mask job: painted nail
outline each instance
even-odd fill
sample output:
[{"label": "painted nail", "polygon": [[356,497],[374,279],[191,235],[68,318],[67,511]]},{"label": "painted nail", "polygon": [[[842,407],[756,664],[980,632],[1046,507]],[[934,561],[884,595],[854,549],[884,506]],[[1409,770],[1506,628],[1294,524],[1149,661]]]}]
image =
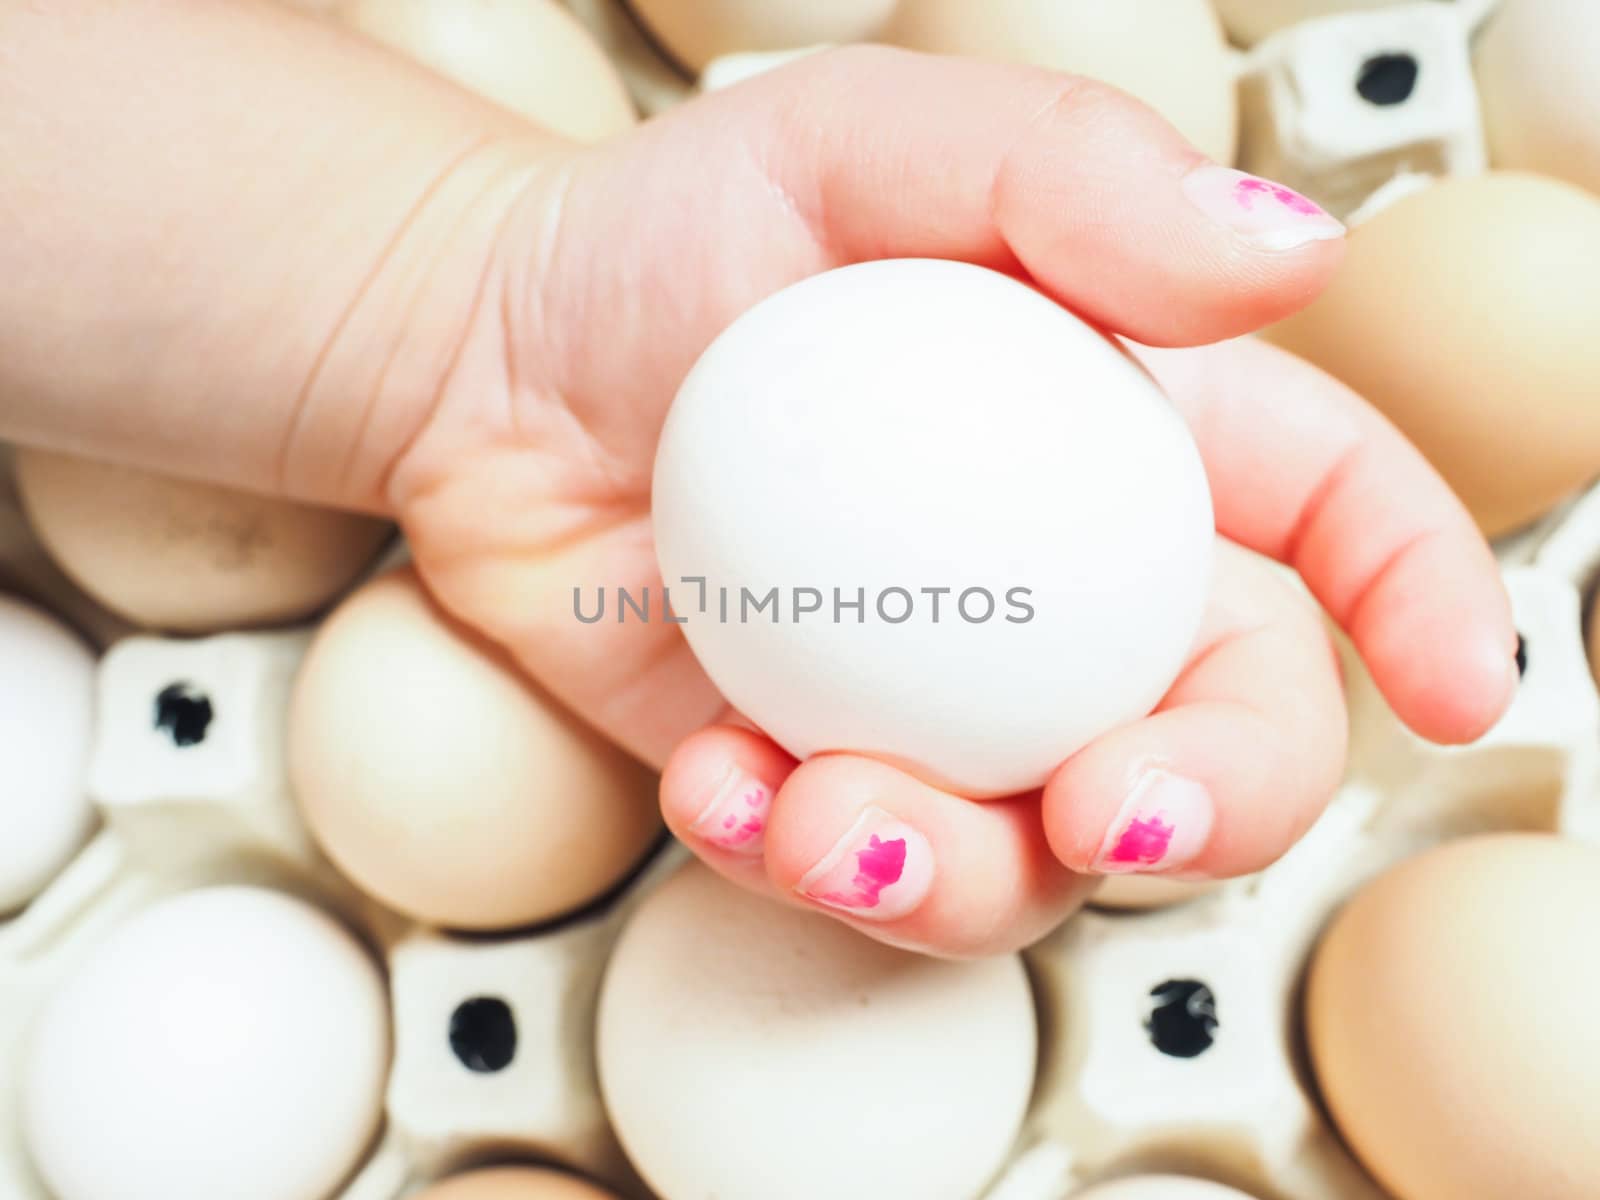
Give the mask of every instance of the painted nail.
[{"label": "painted nail", "polygon": [[802,877],[795,889],[805,898],[864,919],[884,921],[896,920],[912,912],[924,899],[932,883],[933,858],[930,844],[921,833],[877,807],[869,807],[823,859]]},{"label": "painted nail", "polygon": [[773,793],[769,787],[735,767],[730,769],[700,813],[690,825],[690,831],[712,846],[743,856],[759,856],[763,850],[765,832]]},{"label": "painted nail", "polygon": [[1210,162],[1192,170],[1183,180],[1183,191],[1198,209],[1257,249],[1280,252],[1296,249],[1310,242],[1337,239],[1346,234],[1345,226],[1308,198],[1280,184]]},{"label": "painted nail", "polygon": [[1091,867],[1102,874],[1172,871],[1187,865],[1203,849],[1211,833],[1215,810],[1209,793],[1201,784],[1156,768],[1145,773],[1135,785],[1110,828]]}]

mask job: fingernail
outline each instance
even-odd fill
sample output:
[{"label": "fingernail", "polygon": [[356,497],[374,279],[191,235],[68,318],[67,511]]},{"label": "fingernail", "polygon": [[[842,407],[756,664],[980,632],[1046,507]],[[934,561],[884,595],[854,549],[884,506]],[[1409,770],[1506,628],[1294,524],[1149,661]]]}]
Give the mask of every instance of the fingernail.
[{"label": "fingernail", "polygon": [[1345,236],[1345,226],[1309,199],[1283,185],[1210,162],[1192,170],[1183,180],[1182,188],[1192,203],[1209,218],[1232,231],[1253,248],[1276,252],[1289,251],[1314,241],[1331,240]]},{"label": "fingernail", "polygon": [[1209,793],[1201,784],[1156,768],[1147,772],[1139,779],[1113,822],[1091,867],[1101,874],[1172,871],[1181,868],[1197,856],[1208,841],[1216,812]]},{"label": "fingernail", "polygon": [[772,789],[738,768],[732,768],[716,787],[709,800],[689,827],[691,832],[710,845],[743,856],[758,856],[763,852],[764,838],[772,797]]},{"label": "fingernail", "polygon": [[921,833],[877,807],[869,807],[820,862],[804,875],[795,888],[804,898],[867,920],[893,921],[912,912],[924,900],[933,879],[933,858],[930,844]]}]

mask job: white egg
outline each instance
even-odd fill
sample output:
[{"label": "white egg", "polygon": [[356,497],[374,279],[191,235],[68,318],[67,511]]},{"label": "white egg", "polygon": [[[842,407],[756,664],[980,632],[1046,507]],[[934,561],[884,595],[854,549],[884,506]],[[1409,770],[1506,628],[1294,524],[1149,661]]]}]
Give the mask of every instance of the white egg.
[{"label": "white egg", "polygon": [[894,260],[844,267],[789,286],[740,317],[707,349],[682,385],[663,430],[654,476],[655,539],[672,609],[699,661],[730,702],[794,755],[847,750],[873,755],[972,796],[1000,796],[1040,785],[1057,765],[1099,733],[1148,713],[1173,681],[1193,643],[1205,600],[1215,531],[1207,481],[1187,426],[1146,374],[1104,336],[1023,283],[975,266],[932,260]]},{"label": "white egg", "polygon": [[1481,35],[1476,48],[1476,71],[1492,161],[1496,167],[1528,169],[1576,183],[1600,194],[1600,32],[1600,5],[1593,0],[1503,0]]},{"label": "white egg", "polygon": [[354,1166],[378,1127],[389,1046],[386,995],[378,970],[359,944],[330,918],[301,901],[262,888],[224,887],[189,892],[158,903],[114,930],[50,998],[33,1032],[22,1085],[23,1131],[37,1167],[59,1200],[220,1200],[324,1200]]},{"label": "white egg", "polygon": [[598,1017],[598,1062],[606,1105],[629,1157],[661,1200],[759,1197],[763,1200],[971,1200],[1012,1150],[1030,1096],[1036,1061],[1036,1018],[1026,972],[1016,955],[964,962],[942,961],[889,948],[820,915],[773,903],[692,864],[643,901],[620,937],[603,984]]},{"label": "white egg", "polygon": [[5,781],[0,787],[0,915],[25,905],[62,869],[92,831],[93,812],[85,787],[93,715],[94,657],[86,645],[56,620],[30,605],[0,594],[0,762],[5,763]]}]

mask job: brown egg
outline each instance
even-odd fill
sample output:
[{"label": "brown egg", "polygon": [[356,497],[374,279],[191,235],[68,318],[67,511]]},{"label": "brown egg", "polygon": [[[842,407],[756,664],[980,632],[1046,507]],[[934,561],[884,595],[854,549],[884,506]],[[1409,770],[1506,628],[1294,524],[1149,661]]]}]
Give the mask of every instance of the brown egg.
[{"label": "brown egg", "polygon": [[1209,0],[1056,0],[903,0],[882,40],[917,50],[1031,64],[1081,74],[1108,82],[1138,97],[1161,113],[1200,149],[1217,161],[1232,162],[1236,146],[1237,105],[1230,51]]},{"label": "brown egg", "polygon": [[806,0],[802,3],[768,0],[631,0],[632,8],[651,35],[681,65],[697,75],[713,58],[730,53],[795,49],[824,44],[840,44],[872,39],[894,8],[895,0]]},{"label": "brown egg", "polygon": [[1301,22],[1345,12],[1394,6],[1409,0],[1216,0],[1216,7],[1231,37],[1241,45],[1252,45],[1272,33]]},{"label": "brown egg", "polygon": [[331,601],[371,563],[393,528],[375,519],[31,448],[18,448],[15,460],[16,482],[25,511],[42,544],[68,576],[105,607],[140,626],[183,633],[198,633],[302,620]]},{"label": "brown egg", "polygon": [[1122,911],[1148,911],[1166,908],[1191,901],[1222,886],[1221,881],[1187,881],[1170,879],[1155,875],[1126,874],[1105,876],[1092,895],[1089,902],[1097,907]]},{"label": "brown egg", "polygon": [[1600,70],[1600,5],[1591,0],[1502,0],[1475,44],[1475,66],[1491,160],[1496,166],[1534,170],[1568,180],[1600,194]]},{"label": "brown egg", "polygon": [[582,142],[597,141],[629,129],[637,120],[633,103],[616,68],[579,20],[553,0],[340,0],[333,12],[335,19],[469,89],[561,135]]},{"label": "brown egg", "polygon": [[1269,330],[1266,336],[1342,379],[1385,413],[1421,449],[1462,497],[1487,534],[1498,535],[1536,518],[1600,471],[1600,242],[1600,200],[1571,185],[1523,173],[1498,172],[1444,181],[1398,201],[1354,230],[1343,266],[1327,291],[1306,310]]},{"label": "brown egg", "polygon": [[1591,606],[1588,617],[1588,645],[1590,664],[1598,686],[1600,683],[1600,597]]},{"label": "brown egg", "polygon": [[614,1200],[611,1195],[575,1177],[544,1169],[517,1167],[499,1167],[471,1171],[439,1182],[414,1195],[410,1200]]},{"label": "brown egg", "polygon": [[288,756],[291,782],[310,829],[334,863],[359,887],[402,913],[447,927],[477,930],[503,929],[553,918],[580,907],[610,889],[639,862],[661,833],[652,775],[543,695],[499,648],[447,617],[430,601],[412,570],[405,567],[366,584],[340,605],[318,632],[294,686],[289,715]]},{"label": "brown egg", "polygon": [[1593,1200],[1600,1192],[1600,1037],[1596,1036],[1595,996],[1600,995],[1600,956],[1593,951],[1600,923],[1600,848],[1543,835],[1505,834],[1456,841],[1404,863],[1367,887],[1339,914],[1315,955],[1307,988],[1308,1038],[1317,1078],[1339,1128],[1366,1165],[1398,1200]]}]

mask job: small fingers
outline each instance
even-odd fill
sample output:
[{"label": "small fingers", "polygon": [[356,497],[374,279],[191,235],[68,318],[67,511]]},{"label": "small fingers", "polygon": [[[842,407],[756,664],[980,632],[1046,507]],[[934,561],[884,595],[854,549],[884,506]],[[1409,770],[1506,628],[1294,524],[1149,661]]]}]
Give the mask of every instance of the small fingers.
[{"label": "small fingers", "polygon": [[799,766],[756,732],[719,726],[702,731],[685,742],[663,776],[663,809],[669,827],[714,868],[738,883],[843,920],[878,940],[935,954],[966,956],[1012,951],[1047,933],[1086,898],[1093,882],[1070,872],[1052,855],[1040,825],[1037,795],[981,805],[929,786],[882,762],[850,755],[821,755]]},{"label": "small fingers", "polygon": [[1217,528],[1223,535],[1295,568],[1335,621],[1350,634],[1381,690],[1402,719],[1420,735],[1445,743],[1468,742],[1484,734],[1505,711],[1516,689],[1515,634],[1497,563],[1468,512],[1426,460],[1390,423],[1340,382],[1283,350],[1252,338],[1180,352],[1137,350],[1191,424],[1211,481]]},{"label": "small fingers", "polygon": [[1194,658],[1153,715],[1102,736],[1068,760],[1047,783],[1043,797],[1043,824],[1056,855],[1075,870],[1099,873],[1151,872],[1196,878],[1226,878],[1260,869],[1282,855],[1313,822],[1335,790],[1343,768],[1347,725],[1337,662],[1314,606],[1238,548],[1221,544],[1211,611]]}]

